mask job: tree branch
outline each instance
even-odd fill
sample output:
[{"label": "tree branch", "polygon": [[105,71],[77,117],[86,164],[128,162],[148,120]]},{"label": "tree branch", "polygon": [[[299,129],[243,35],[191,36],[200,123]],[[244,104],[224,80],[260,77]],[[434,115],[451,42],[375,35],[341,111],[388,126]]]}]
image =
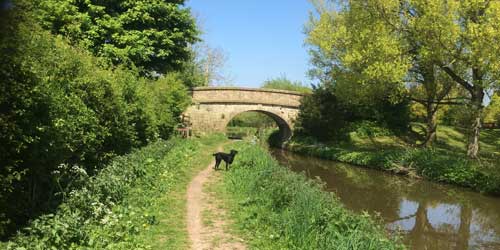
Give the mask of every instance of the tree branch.
[{"label": "tree branch", "polygon": [[461,105],[466,104],[462,102],[444,101],[432,101],[421,99],[414,98],[410,98],[410,100],[411,100],[418,103],[423,104],[431,103],[433,104],[450,105]]},{"label": "tree branch", "polygon": [[440,68],[444,70],[451,78],[470,92],[474,91],[473,90],[473,86],[470,83],[463,79],[459,76],[448,66],[440,66]]}]

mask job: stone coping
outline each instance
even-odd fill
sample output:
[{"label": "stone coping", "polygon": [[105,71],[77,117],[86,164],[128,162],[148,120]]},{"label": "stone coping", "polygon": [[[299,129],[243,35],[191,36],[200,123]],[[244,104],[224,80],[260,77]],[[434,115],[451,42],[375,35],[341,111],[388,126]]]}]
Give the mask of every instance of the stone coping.
[{"label": "stone coping", "polygon": [[218,100],[193,100],[193,105],[200,104],[211,104],[232,105],[246,105],[250,104],[253,105],[274,106],[282,107],[287,108],[298,109],[300,105],[292,105],[288,103],[268,102],[257,102],[253,101],[237,100],[226,100],[222,101]]},{"label": "stone coping", "polygon": [[259,92],[278,93],[283,94],[287,94],[301,96],[306,96],[307,94],[294,91],[286,90],[271,89],[259,88],[238,87],[196,87],[191,89],[193,91],[209,91],[220,90],[225,91],[223,90],[240,91]]}]

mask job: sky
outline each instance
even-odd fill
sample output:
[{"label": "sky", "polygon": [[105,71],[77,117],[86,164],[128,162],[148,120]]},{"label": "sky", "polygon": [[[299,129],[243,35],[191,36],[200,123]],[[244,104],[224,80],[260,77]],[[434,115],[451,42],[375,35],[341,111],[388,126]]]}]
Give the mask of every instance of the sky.
[{"label": "sky", "polygon": [[312,6],[307,0],[273,0],[269,1],[259,0],[242,1],[228,0],[188,0],[186,4],[197,18],[204,33],[201,37],[209,46],[222,49],[228,57],[225,70],[231,77],[231,85],[245,87],[259,87],[263,81],[285,75],[288,79],[308,85],[309,80],[306,74],[309,67],[309,58],[304,43],[305,35],[303,30]]}]

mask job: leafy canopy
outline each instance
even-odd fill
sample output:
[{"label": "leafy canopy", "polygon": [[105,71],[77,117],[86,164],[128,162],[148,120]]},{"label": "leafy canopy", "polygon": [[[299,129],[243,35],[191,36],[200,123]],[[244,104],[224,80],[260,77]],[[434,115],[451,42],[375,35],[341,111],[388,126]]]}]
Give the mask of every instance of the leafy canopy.
[{"label": "leafy canopy", "polygon": [[309,87],[302,85],[302,83],[298,81],[293,81],[289,80],[286,76],[282,76],[277,78],[271,79],[264,81],[264,82],[261,87],[263,88],[270,89],[277,89],[284,90],[295,91],[303,93],[311,93],[311,89]]},{"label": "leafy canopy", "polygon": [[306,42],[311,47],[312,63],[316,68],[311,72],[314,77],[318,77],[322,82],[335,85],[340,98],[345,97],[355,102],[365,101],[369,102],[374,98],[391,94],[394,100],[404,88],[402,82],[410,66],[410,58],[405,53],[401,37],[391,32],[391,28],[385,21],[378,18],[370,11],[365,1],[339,1],[339,6],[328,5],[323,1],[314,1],[318,14],[312,16],[306,27],[308,36]]},{"label": "leafy canopy", "polygon": [[69,39],[71,43],[80,45],[89,50],[95,55],[107,58],[110,63],[134,65],[142,69],[145,74],[163,73],[181,68],[183,64],[191,55],[189,45],[197,41],[198,31],[189,8],[182,8],[183,0],[112,0],[108,1],[94,0],[36,0],[35,8],[36,14],[44,28],[55,34],[60,34]]}]

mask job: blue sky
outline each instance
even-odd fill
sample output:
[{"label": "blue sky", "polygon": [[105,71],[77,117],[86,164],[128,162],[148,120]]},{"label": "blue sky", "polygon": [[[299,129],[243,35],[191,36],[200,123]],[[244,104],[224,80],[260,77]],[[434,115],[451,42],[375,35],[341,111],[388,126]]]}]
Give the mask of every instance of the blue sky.
[{"label": "blue sky", "polygon": [[300,81],[307,85],[309,81],[306,75],[309,59],[304,43],[305,36],[303,32],[304,26],[308,19],[308,14],[312,7],[307,0],[273,0],[269,1],[259,0],[242,1],[228,0],[188,0],[186,4],[199,19],[205,33],[202,38],[211,46],[223,49],[228,57],[226,72],[229,72],[233,79],[232,85],[248,87],[259,87],[264,80],[285,75],[291,80]]}]

